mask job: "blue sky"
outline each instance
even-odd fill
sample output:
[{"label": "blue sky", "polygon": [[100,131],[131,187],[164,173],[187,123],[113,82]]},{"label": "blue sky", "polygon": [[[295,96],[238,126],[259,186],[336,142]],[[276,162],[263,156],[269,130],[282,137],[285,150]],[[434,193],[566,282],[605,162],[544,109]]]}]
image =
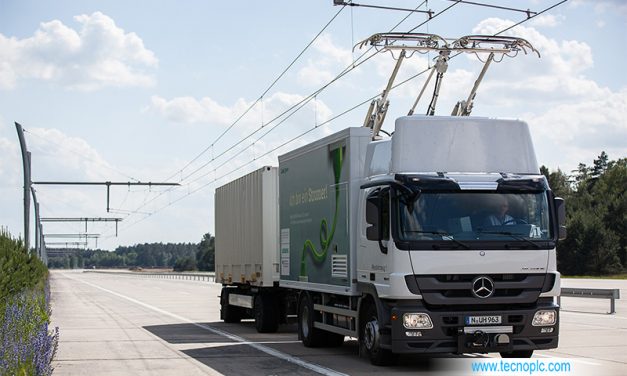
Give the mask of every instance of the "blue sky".
[{"label": "blue sky", "polygon": [[[0,224],[18,236],[22,231],[22,176],[19,146],[13,122],[19,121],[27,131],[26,138],[32,154],[33,180],[118,181],[182,181],[178,189],[112,187],[111,213],[106,213],[105,187],[84,188],[36,186],[44,217],[123,217],[118,238],[112,225],[93,225],[88,232],[102,234],[97,246],[107,249],[144,242],[195,242],[214,228],[213,195],[215,187],[265,164],[277,165],[277,155],[348,126],[361,126],[366,109],[365,105],[329,122],[344,111],[381,92],[394,62],[387,53],[378,55],[335,82],[282,124],[272,119],[330,81],[363,52],[351,52],[352,45],[374,33],[388,31],[406,16],[404,12],[333,6],[331,0],[245,2],[169,1],[0,1]],[[603,149],[614,159],[627,156],[627,82],[623,66],[626,58],[627,6],[624,2],[571,0],[507,33],[528,39],[543,56],[520,56],[492,65],[478,93],[473,115],[519,118],[529,122],[540,164],[569,171],[580,162],[590,163]],[[437,12],[454,5],[417,30],[452,38],[470,34],[493,33],[525,18],[525,14],[439,0],[424,1],[385,1],[386,5]],[[482,64],[471,54],[451,60],[436,114],[448,115],[456,101],[466,97]],[[393,119],[406,113],[427,75],[423,75],[391,92],[391,106],[384,129],[393,129]],[[221,138],[216,140],[265,90],[336,13],[335,19],[256,106]],[[426,68],[434,54],[413,56],[400,71],[399,81]],[[499,1],[499,5],[540,12],[558,1]],[[83,224],[45,225],[45,233],[83,232]],[[395,31],[408,31],[426,20],[424,13],[409,16]],[[283,143],[310,129],[306,135],[279,148]],[[423,99],[418,112],[427,107]],[[207,148],[190,166],[186,165]]]}]

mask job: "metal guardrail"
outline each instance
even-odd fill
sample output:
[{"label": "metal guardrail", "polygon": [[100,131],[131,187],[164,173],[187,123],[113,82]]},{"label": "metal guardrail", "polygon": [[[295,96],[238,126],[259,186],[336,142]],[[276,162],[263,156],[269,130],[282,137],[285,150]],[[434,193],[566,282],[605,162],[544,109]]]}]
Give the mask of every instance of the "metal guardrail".
[{"label": "metal guardrail", "polygon": [[164,272],[138,272],[116,271],[83,270],[85,272],[92,273],[111,274],[128,276],[137,277],[145,277],[163,279],[170,279],[193,280],[201,281],[214,282],[215,280],[215,273],[186,273]]},{"label": "metal guardrail", "polygon": [[[589,298],[610,299],[610,314],[616,313],[615,308],[615,300],[620,298],[620,289],[604,289],[582,288],[561,288],[561,292],[560,297],[578,297]],[[558,298],[558,303],[561,303],[559,299]]]}]

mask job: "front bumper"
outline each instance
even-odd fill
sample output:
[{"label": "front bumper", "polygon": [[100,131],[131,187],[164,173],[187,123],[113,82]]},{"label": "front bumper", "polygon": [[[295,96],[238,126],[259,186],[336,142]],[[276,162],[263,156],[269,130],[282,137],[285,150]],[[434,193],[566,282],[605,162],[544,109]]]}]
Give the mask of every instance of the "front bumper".
[{"label": "front bumper", "polygon": [[[544,305],[538,305],[531,308],[504,310],[468,310],[430,311],[424,305],[420,304],[397,305],[392,308],[391,313],[392,320],[389,329],[390,336],[389,340],[390,349],[395,353],[470,353],[509,352],[519,350],[535,350],[556,348],[558,344],[559,324],[559,306],[552,303]],[[406,329],[403,325],[402,318],[404,313],[428,313],[433,323],[433,328],[420,330]],[[538,310],[553,309],[557,314],[555,325],[538,327],[532,325],[533,316]],[[495,325],[465,325],[466,316],[501,316],[502,320],[501,324]]]}]

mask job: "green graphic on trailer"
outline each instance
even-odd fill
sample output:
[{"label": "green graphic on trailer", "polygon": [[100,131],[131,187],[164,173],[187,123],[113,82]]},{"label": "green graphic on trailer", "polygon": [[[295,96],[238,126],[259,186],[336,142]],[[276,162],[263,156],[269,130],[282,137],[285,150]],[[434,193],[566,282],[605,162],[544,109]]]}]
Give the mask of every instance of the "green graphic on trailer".
[{"label": "green graphic on trailer", "polygon": [[320,225],[319,239],[320,245],[320,250],[317,250],[315,245],[310,239],[306,239],[304,243],[301,255],[300,272],[301,277],[307,277],[306,258],[307,254],[311,255],[313,261],[318,264],[322,263],[326,260],[329,248],[332,242],[335,232],[338,218],[340,195],[340,181],[342,168],[344,160],[343,151],[343,146],[331,151],[332,155],[333,168],[335,183],[335,208],[331,230],[329,233],[328,224],[326,218],[322,218]]},{"label": "green graphic on trailer", "polygon": [[298,153],[279,160],[279,186],[281,243],[280,247],[281,263],[281,279],[285,280],[341,286],[349,286],[348,272],[350,243],[348,227],[348,205],[349,201],[348,190],[350,160],[348,151],[347,138],[337,140],[337,141]]}]

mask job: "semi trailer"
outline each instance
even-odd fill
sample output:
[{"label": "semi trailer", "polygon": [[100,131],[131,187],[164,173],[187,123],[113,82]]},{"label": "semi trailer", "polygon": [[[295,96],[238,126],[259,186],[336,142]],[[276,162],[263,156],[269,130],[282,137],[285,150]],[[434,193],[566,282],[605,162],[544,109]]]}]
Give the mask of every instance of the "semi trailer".
[{"label": "semi trailer", "polygon": [[216,282],[221,283],[221,319],[231,323],[252,317],[259,332],[272,332],[295,316],[300,340],[308,347],[342,345],[346,336],[358,339],[361,354],[368,356],[374,365],[389,364],[397,354],[436,353],[499,353],[504,357],[530,357],[534,350],[555,348],[558,344],[560,275],[556,263],[556,243],[565,236],[563,199],[554,196],[544,176],[540,173],[528,125],[524,121],[467,116],[473,101],[457,103],[455,116],[407,115],[396,119],[392,135],[384,138],[377,135],[388,107],[383,92],[382,101],[372,104],[363,127],[350,127],[277,157],[279,166],[266,166],[215,189]]}]

